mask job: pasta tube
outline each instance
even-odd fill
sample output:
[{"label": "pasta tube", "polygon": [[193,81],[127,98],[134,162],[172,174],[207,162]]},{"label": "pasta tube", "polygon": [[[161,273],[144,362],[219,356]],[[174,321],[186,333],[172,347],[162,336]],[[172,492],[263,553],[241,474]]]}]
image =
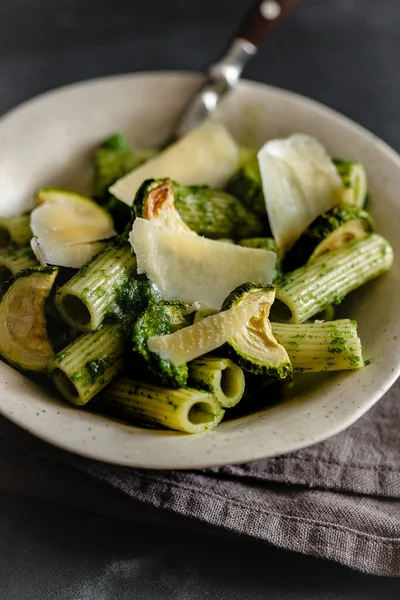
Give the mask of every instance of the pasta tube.
[{"label": "pasta tube", "polygon": [[114,325],[109,325],[81,336],[53,357],[48,366],[48,370],[57,388],[64,398],[76,405],[84,405],[112,380],[124,367],[123,353],[126,347],[126,334],[122,328]]},{"label": "pasta tube", "polygon": [[348,293],[381,274],[389,270],[393,261],[393,252],[389,243],[382,237],[376,234],[370,236],[339,248],[319,257],[310,263],[288,274],[276,283],[276,297],[283,305],[284,311],[277,311],[275,302],[272,318],[276,320],[297,323],[303,322],[325,309],[328,304],[339,304]]},{"label": "pasta tube", "polygon": [[122,377],[117,379],[99,395],[100,408],[115,415],[119,415],[150,424],[189,433],[201,433],[215,428],[224,416],[224,410],[212,395],[206,392],[189,388],[174,389],[136,381]]},{"label": "pasta tube", "polygon": [[357,369],[364,366],[361,341],[357,333],[357,322],[347,319],[320,323],[320,322],[301,324],[271,323],[273,332],[278,341],[287,349],[294,371],[308,372],[332,371]]},{"label": "pasta tube", "polygon": [[63,318],[67,323],[83,332],[96,330],[101,324],[126,287],[129,279],[135,271],[136,265],[136,259],[132,252],[129,244],[117,239],[109,245],[89,263],[81,268],[68,282],[59,289],[56,295],[56,304]]},{"label": "pasta tube", "polygon": [[223,408],[229,408],[235,406],[241,399],[244,393],[245,387],[245,379],[242,369],[229,359],[208,356],[204,356],[189,363],[189,377],[194,385],[211,393]]}]

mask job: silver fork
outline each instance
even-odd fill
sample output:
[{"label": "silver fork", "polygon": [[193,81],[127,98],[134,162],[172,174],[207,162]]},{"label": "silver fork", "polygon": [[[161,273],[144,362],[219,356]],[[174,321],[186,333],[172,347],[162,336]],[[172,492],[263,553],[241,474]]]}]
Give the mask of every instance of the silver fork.
[{"label": "silver fork", "polygon": [[206,71],[206,80],[188,103],[173,130],[173,134],[168,143],[170,143],[198,125],[212,113],[225,95],[236,86],[246,65],[255,54],[262,43],[281,22],[285,19],[292,7],[296,4],[299,0],[258,0],[245,19],[243,24],[235,36],[226,53],[216,62],[210,65]]}]

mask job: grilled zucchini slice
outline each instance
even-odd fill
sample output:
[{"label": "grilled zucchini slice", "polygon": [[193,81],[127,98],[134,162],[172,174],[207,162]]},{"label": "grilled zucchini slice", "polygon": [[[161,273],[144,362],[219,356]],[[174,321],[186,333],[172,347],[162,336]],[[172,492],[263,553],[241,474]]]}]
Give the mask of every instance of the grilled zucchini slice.
[{"label": "grilled zucchini slice", "polygon": [[374,231],[374,223],[369,213],[364,210],[355,208],[348,206],[338,206],[318,217],[307,229],[295,243],[284,259],[284,271],[287,272],[295,269],[313,260],[330,251],[343,246],[351,242],[362,239]]},{"label": "grilled zucchini slice", "polygon": [[227,341],[227,345],[233,360],[244,370],[253,374],[266,376],[272,379],[279,380],[287,378],[292,372],[292,366],[288,355],[285,349],[276,339],[273,333],[269,319],[269,312],[275,298],[275,289],[272,285],[260,283],[246,283],[233,290],[224,303],[222,310],[226,310],[243,303],[257,301],[261,304],[259,312],[247,322],[245,326],[233,337]]},{"label": "grilled zucchini slice", "polygon": [[48,363],[54,354],[53,348],[47,333],[47,323],[45,311],[45,304],[51,293],[58,271],[58,267],[35,267],[20,272],[7,281],[0,289],[0,354],[2,358],[17,368],[24,371],[38,372],[45,371]]}]

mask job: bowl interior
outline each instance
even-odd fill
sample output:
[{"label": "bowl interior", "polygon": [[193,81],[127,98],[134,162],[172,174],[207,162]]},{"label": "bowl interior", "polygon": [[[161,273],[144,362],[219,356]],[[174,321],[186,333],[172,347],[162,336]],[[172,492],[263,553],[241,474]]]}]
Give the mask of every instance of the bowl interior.
[{"label": "bowl interior", "polygon": [[[400,289],[400,277],[396,259],[390,273],[368,284],[345,300],[340,313],[357,320],[366,355],[373,358],[372,364],[362,371],[298,377],[297,385],[287,392],[285,402],[262,411],[222,423],[216,431],[195,436],[137,428],[71,407],[6,365],[0,362],[0,412],[40,437],[69,450],[109,462],[147,468],[195,468],[239,462],[288,452],[327,438],[352,423],[377,401],[399,374],[400,358],[400,321],[397,317],[396,304]],[[8,151],[0,157],[0,215],[16,214],[32,206],[32,193],[43,185],[57,185],[87,192],[91,184],[91,160],[95,146],[110,133],[124,131],[136,147],[149,147],[161,143],[166,137],[182,106],[199,83],[198,75],[168,73],[153,73],[106,78],[66,87],[44,95],[12,111],[0,120],[0,145]],[[214,117],[225,123],[239,141],[248,145],[259,146],[269,138],[286,136],[295,132],[308,133],[318,138],[332,155],[362,161],[366,166],[372,199],[371,208],[377,230],[392,243],[396,257],[400,256],[400,240],[396,232],[400,217],[400,158],[381,141],[354,123],[325,107],[305,98],[261,84],[244,82],[224,103]]]}]

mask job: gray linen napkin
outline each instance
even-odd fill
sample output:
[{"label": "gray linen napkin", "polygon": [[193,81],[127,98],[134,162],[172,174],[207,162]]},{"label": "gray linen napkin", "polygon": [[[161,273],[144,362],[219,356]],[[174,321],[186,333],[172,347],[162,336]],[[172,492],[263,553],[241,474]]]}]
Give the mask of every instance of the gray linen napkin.
[{"label": "gray linen napkin", "polygon": [[325,442],[289,455],[240,465],[196,471],[155,472],[112,466],[73,455],[47,445],[0,417],[0,488],[8,491],[49,498],[120,517],[144,519],[176,525],[192,526],[233,533],[265,541],[279,547],[332,560],[370,574],[400,577],[400,380],[372,410],[349,429]]}]

